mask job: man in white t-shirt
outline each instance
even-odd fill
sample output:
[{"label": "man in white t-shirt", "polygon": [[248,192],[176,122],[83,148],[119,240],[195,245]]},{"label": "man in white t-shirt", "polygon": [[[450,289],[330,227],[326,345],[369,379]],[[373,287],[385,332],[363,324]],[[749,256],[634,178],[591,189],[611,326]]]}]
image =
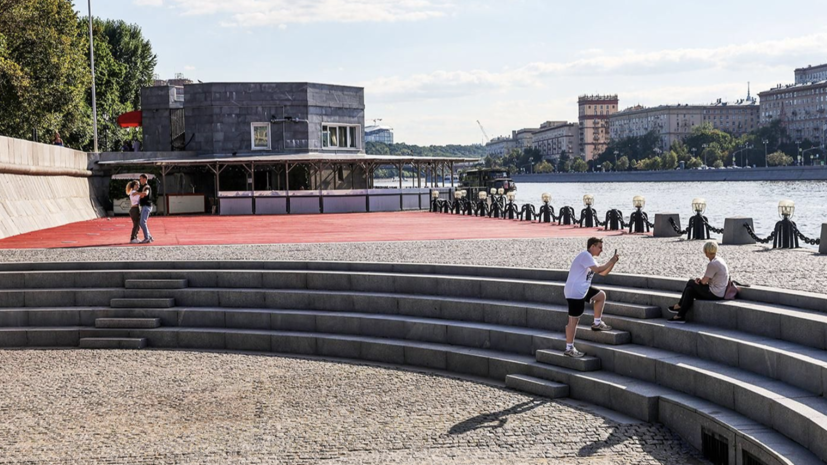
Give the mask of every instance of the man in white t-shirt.
[{"label": "man in white t-shirt", "polygon": [[601,254],[603,250],[603,240],[593,236],[587,240],[587,249],[581,252],[573,261],[565,285],[564,294],[568,304],[568,323],[566,327],[566,349],[564,354],[575,358],[581,357],[585,354],[574,348],[574,341],[577,325],[584,311],[586,302],[594,302],[594,323],[590,329],[596,331],[604,331],[613,329],[602,321],[602,313],[606,298],[606,292],[591,286],[592,279],[595,273],[605,276],[609,274],[619,259],[617,252],[605,265],[598,265],[594,258]]}]

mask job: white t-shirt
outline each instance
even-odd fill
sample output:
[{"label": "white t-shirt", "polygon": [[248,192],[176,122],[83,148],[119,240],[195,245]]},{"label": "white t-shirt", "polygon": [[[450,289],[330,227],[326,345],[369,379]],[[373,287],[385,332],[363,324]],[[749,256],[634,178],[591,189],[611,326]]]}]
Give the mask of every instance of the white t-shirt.
[{"label": "white t-shirt", "polygon": [[586,295],[591,284],[594,273],[590,268],[598,265],[594,258],[589,251],[584,250],[573,260],[566,282],[564,292],[565,298],[570,299],[583,299]]},{"label": "white t-shirt", "polygon": [[726,287],[728,283],[728,268],[724,260],[716,256],[707,266],[704,276],[705,278],[709,278],[709,288],[712,293],[718,297],[724,297],[726,291]]},{"label": "white t-shirt", "polygon": [[139,205],[140,198],[140,194],[137,190],[133,190],[130,194],[129,196],[132,208]]}]

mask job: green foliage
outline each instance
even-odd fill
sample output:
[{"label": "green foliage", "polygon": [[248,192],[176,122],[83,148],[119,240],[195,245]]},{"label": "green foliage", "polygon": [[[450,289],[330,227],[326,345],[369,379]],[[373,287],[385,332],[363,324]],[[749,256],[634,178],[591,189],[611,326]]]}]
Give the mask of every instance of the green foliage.
[{"label": "green foliage", "polygon": [[534,166],[533,171],[535,173],[549,173],[554,172],[554,166],[546,160],[544,160]]},{"label": "green foliage", "polygon": [[610,142],[605,151],[597,157],[597,162],[615,161],[615,151],[619,152],[617,157],[624,156],[633,164],[637,161],[647,158],[653,154],[655,148],[659,148],[661,143],[660,137],[656,131],[651,131],[642,136],[632,136]]},{"label": "green foliage", "polygon": [[602,168],[604,172],[608,172],[612,170],[612,163],[608,161],[601,163]]},{"label": "green foliage", "polygon": [[20,138],[31,138],[32,129],[38,129],[39,142],[50,142],[54,131],[60,131],[67,145],[80,146],[89,139],[91,123],[85,103],[85,93],[91,80],[83,53],[89,41],[78,31],[76,14],[70,0],[20,0],[0,3],[0,95],[0,134]]},{"label": "green foliage", "polygon": [[685,167],[691,169],[695,168],[698,168],[703,165],[703,163],[699,158],[693,157],[686,163]]},{"label": "green foliage", "polygon": [[787,155],[783,152],[777,150],[776,152],[769,154],[767,158],[767,161],[770,166],[785,166],[789,165],[793,163],[793,157]]},{"label": "green foliage", "polygon": [[616,167],[617,171],[624,171],[628,170],[630,165],[628,157],[624,156],[623,156],[618,159],[617,160],[617,165]]},{"label": "green foliage", "polygon": [[[88,151],[92,148],[91,69],[87,18],[78,16],[70,0],[0,0],[0,102],[0,135],[30,139],[34,128],[38,131],[38,141],[50,143],[55,131],[60,132],[66,146]],[[140,101],[140,87],[150,84],[156,62],[149,43],[141,37],[140,28],[123,22],[93,18],[93,33],[95,48],[95,80],[100,150],[117,150],[128,133],[116,125],[116,118],[122,113],[138,108]]]},{"label": "green foliage", "polygon": [[678,164],[678,157],[676,153],[670,150],[670,151],[662,155],[662,168],[665,170],[673,170],[677,168]]},{"label": "green foliage", "polygon": [[441,157],[474,158],[483,159],[486,155],[486,150],[484,146],[478,145],[469,145],[423,146],[411,145],[403,143],[386,144],[378,142],[368,142],[366,145],[366,153],[370,155],[387,155],[402,156],[425,157]]},{"label": "green foliage", "polygon": [[713,163],[712,167],[717,168],[715,169],[720,168],[724,166],[723,162],[720,160],[718,160]]},{"label": "green foliage", "polygon": [[571,170],[577,172],[586,172],[588,169],[588,165],[586,161],[580,158],[576,158],[571,165]]}]

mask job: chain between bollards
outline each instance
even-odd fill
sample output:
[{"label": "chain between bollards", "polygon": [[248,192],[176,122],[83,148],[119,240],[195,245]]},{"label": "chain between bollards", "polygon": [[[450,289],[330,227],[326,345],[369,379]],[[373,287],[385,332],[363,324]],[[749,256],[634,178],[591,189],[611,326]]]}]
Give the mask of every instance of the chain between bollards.
[{"label": "chain between bollards", "polygon": [[775,231],[768,236],[767,238],[763,239],[757,236],[752,229],[749,223],[743,223],[743,225],[746,229],[748,233],[752,238],[758,242],[763,243],[768,243],[774,239],[776,235]]},{"label": "chain between bollards", "polygon": [[668,220],[670,224],[676,233],[681,236],[688,233],[689,232],[689,228],[687,225],[687,229],[681,230],[679,228],[672,217],[669,217]]},{"label": "chain between bollards", "polygon": [[820,239],[812,239],[805,236],[798,230],[797,226],[793,225],[794,232],[798,238],[804,242],[809,245],[820,245],[821,242]]}]

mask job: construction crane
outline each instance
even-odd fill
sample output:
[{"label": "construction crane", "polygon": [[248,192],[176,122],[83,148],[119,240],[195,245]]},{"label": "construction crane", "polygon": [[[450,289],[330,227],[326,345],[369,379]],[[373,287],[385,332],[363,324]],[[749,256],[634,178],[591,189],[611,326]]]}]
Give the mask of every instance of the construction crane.
[{"label": "construction crane", "polygon": [[483,145],[485,145],[489,140],[490,139],[487,134],[479,120],[476,121],[480,128],[484,137],[483,141]]}]

